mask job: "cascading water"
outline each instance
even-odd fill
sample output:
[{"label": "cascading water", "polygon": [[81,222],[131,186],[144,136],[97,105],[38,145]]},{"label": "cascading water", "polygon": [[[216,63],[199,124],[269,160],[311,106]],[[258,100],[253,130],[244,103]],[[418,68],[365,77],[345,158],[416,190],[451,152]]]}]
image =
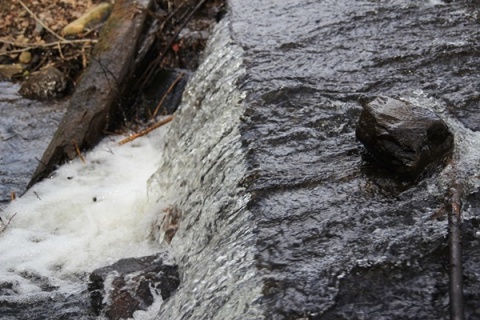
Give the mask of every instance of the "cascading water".
[{"label": "cascading water", "polygon": [[[238,184],[247,170],[241,145],[239,127],[240,118],[244,111],[244,93],[236,87],[245,73],[242,64],[240,49],[231,43],[227,22],[217,26],[204,62],[186,89],[183,103],[164,142],[164,131],[137,140],[125,146],[118,147],[118,139],[108,138],[86,156],[85,165],[80,158],[60,168],[53,177],[33,187],[19,200],[6,207],[2,216],[5,228],[0,235],[0,253],[2,257],[0,307],[1,314],[10,319],[39,317],[44,319],[55,317],[89,319],[95,317],[89,306],[86,284],[88,273],[101,266],[110,264],[123,257],[148,255],[170,249],[163,242],[164,230],[160,225],[168,208],[176,207],[181,213],[181,225],[172,242],[172,261],[182,265],[182,282],[177,295],[162,304],[157,302],[146,312],[136,312],[135,319],[153,319],[161,306],[160,314],[171,319],[180,314],[195,318],[245,318],[243,310],[260,295],[261,284],[256,275],[253,254],[254,243],[249,214],[245,207],[249,197]],[[158,170],[149,180],[148,203],[146,196],[146,182],[160,158],[163,159]],[[258,318],[258,312],[253,308],[247,312],[253,320]],[[212,304],[204,304],[206,298]]]},{"label": "cascading water", "polygon": [[[480,140],[476,111],[478,107],[479,35],[477,11],[463,2],[390,0],[381,2],[328,0],[322,1],[280,0],[255,1],[231,0],[229,14],[217,27],[205,54],[205,61],[188,84],[182,105],[165,136],[140,141],[130,148],[144,151],[142,144],[154,145],[141,159],[133,158],[116,171],[128,171],[151,158],[155,159],[141,175],[135,194],[125,212],[106,200],[122,192],[109,190],[106,185],[71,194],[75,200],[45,189],[49,180],[20,200],[42,203],[40,207],[28,207],[20,202],[5,209],[9,215],[18,212],[0,239],[3,272],[13,279],[0,283],[0,309],[8,311],[11,302],[31,298],[48,306],[46,297],[55,296],[53,306],[74,300],[73,316],[89,318],[85,298],[85,273],[106,262],[100,254],[116,259],[134,252],[139,255],[168,250],[179,268],[181,283],[175,295],[134,316],[140,319],[448,319],[448,280],[447,223],[440,213],[453,180],[464,185],[466,192],[464,215],[464,266],[466,313],[469,318],[479,317],[480,286],[479,185]],[[455,135],[455,150],[450,164],[415,184],[397,180],[391,174],[370,161],[354,134],[362,99],[378,95],[397,96],[434,111],[444,120]],[[110,166],[107,154],[123,153],[106,144],[89,156],[85,166],[76,160],[77,171],[64,167],[56,174],[62,183],[92,179],[96,184],[109,170],[92,171],[105,163]],[[169,245],[164,237],[169,208],[180,214],[179,228]],[[34,250],[61,241],[83,243],[84,247],[50,247],[56,258]],[[71,202],[76,208],[72,216],[64,216],[70,209],[53,210],[55,204]],[[69,251],[89,253],[83,259],[67,261]],[[109,184],[127,180],[126,190],[131,191],[129,175]],[[148,199],[141,186],[154,170],[148,181]],[[163,155],[153,155],[161,147],[156,139],[162,140]],[[101,216],[112,206],[116,214]],[[116,243],[120,239],[126,240],[132,247]],[[94,239],[114,239],[101,244]],[[118,236],[109,238],[108,231]]]},{"label": "cascading water", "polygon": [[146,192],[146,181],[155,170],[160,156],[159,147],[165,130],[159,130],[149,137],[139,139],[125,146],[119,146],[119,137],[106,139],[92,151],[85,155],[85,164],[79,158],[59,168],[53,177],[34,186],[20,199],[11,203],[2,212],[2,228],[0,234],[0,254],[2,258],[0,266],[0,310],[2,319],[94,319],[94,314],[91,308],[87,288],[88,274],[97,268],[111,264],[122,258],[151,255],[162,250],[145,240],[151,220],[145,216]]},{"label": "cascading water", "polygon": [[[149,181],[150,211],[158,216],[159,227],[164,215],[157,215],[165,209],[165,204],[176,207],[181,213],[180,227],[170,246],[181,271],[181,284],[176,294],[162,306],[158,319],[258,319],[261,315],[251,304],[260,296],[261,284],[255,267],[254,252],[255,244],[251,214],[246,208],[249,196],[240,185],[247,169],[239,129],[241,118],[245,111],[244,102],[245,94],[238,87],[246,73],[242,61],[242,51],[230,39],[228,22],[224,21],[217,28],[205,53],[206,59],[189,83],[184,94],[184,101],[166,139],[163,163]],[[160,226],[155,234],[162,239],[162,231]]]},{"label": "cascading water", "polygon": [[[185,114],[187,124],[200,115],[205,123],[202,130],[181,125],[167,146],[167,153],[173,155],[153,178],[161,187],[175,190],[180,207],[187,212],[178,236],[172,243],[184,280],[174,298],[163,305],[159,318],[199,319],[248,318],[254,309],[254,318],[281,319],[314,318],[320,319],[405,318],[444,319],[448,316],[447,225],[443,218],[432,218],[445,204],[445,196],[455,179],[459,179],[470,193],[477,191],[478,135],[463,125],[470,117],[454,118],[451,113],[475,97],[478,66],[474,62],[477,31],[475,17],[465,5],[427,2],[391,1],[381,3],[325,1],[265,1],[246,4],[242,1],[231,1],[231,46],[241,45],[245,71],[237,86],[246,92],[245,111],[238,123],[248,168],[241,183],[251,197],[241,214],[249,218],[242,221],[253,229],[256,270],[251,274],[261,281],[261,293],[239,281],[246,298],[241,302],[228,294],[228,287],[218,288],[215,281],[224,270],[217,263],[215,252],[224,248],[217,239],[235,240],[215,224],[224,220],[215,208],[205,204],[216,198],[209,193],[219,183],[197,174],[197,170],[208,170],[200,159],[205,157],[201,148],[214,120],[205,118],[205,111],[216,110],[216,101],[205,101],[197,111],[192,107]],[[380,94],[398,96],[435,111],[446,121],[457,137],[453,165],[417,184],[396,181],[392,175],[367,160],[353,133],[361,108],[359,99]],[[470,269],[466,293],[469,313],[474,316],[479,282],[475,269]],[[465,250],[471,262],[478,260],[476,231],[475,227],[464,235],[471,240]],[[478,217],[470,210],[465,223],[471,226],[478,224]],[[217,139],[208,137],[208,142],[214,144]],[[231,312],[226,316],[222,311],[228,308]],[[235,125],[235,115],[228,123]],[[206,262],[204,252],[212,257]]]}]

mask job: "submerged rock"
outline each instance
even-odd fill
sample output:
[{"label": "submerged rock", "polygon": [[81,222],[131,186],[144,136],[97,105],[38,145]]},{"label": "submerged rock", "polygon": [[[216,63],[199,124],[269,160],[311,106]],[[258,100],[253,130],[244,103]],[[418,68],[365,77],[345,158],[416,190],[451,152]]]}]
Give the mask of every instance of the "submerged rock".
[{"label": "submerged rock", "polygon": [[67,87],[67,80],[64,74],[55,67],[51,67],[33,74],[28,80],[23,83],[19,91],[21,95],[29,99],[38,100],[42,101],[47,100],[54,98],[59,98],[63,96]]},{"label": "submerged rock", "polygon": [[427,167],[438,163],[453,149],[453,136],[446,125],[436,114],[431,111],[408,102],[388,97],[379,97],[365,105],[360,117],[356,131],[356,136],[365,146],[368,151],[383,165],[405,178],[412,179],[418,178]]},{"label": "submerged rock", "polygon": [[172,293],[178,286],[180,282],[177,266],[169,265],[164,264],[160,256],[148,256],[147,257],[122,259],[110,266],[98,269],[91,273],[90,278],[89,288],[92,306],[96,314],[105,316],[109,319],[122,319],[130,318],[136,310],[145,310],[153,303],[154,299],[152,292],[161,296],[164,300],[170,297]]}]

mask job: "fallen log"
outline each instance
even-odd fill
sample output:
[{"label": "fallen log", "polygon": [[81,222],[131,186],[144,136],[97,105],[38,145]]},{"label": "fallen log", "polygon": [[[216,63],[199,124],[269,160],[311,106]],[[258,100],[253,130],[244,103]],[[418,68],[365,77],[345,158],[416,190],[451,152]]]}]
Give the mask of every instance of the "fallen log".
[{"label": "fallen log", "polygon": [[71,99],[68,109],[53,138],[42,157],[27,187],[29,188],[50,174],[62,162],[73,159],[78,154],[77,147],[82,150],[89,149],[96,145],[103,135],[104,130],[109,126],[109,121],[114,114],[121,113],[119,101],[128,90],[129,81],[134,71],[134,59],[138,48],[140,36],[144,27],[148,10],[139,10],[139,5],[147,8],[151,7],[152,0],[116,0],[112,13],[103,27],[98,42],[95,47],[90,64],[80,80]]}]

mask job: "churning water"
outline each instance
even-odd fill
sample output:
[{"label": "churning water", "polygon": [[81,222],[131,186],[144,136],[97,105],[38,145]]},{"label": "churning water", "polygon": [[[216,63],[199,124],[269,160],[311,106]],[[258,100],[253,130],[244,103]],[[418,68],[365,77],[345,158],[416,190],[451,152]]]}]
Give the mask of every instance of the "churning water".
[{"label": "churning water", "polygon": [[[217,27],[205,54],[205,60],[187,87],[182,105],[167,133],[138,141],[123,151],[104,141],[88,158],[85,166],[78,161],[59,170],[55,178],[38,186],[19,201],[6,208],[1,216],[17,214],[0,237],[2,273],[0,308],[9,311],[10,301],[56,295],[50,306],[72,306],[72,315],[89,317],[83,279],[86,272],[135,251],[138,255],[168,249],[181,274],[181,283],[175,295],[138,317],[165,319],[448,319],[448,277],[447,222],[441,213],[453,182],[460,182],[466,190],[464,212],[464,266],[466,313],[471,319],[480,317],[480,212],[479,189],[480,136],[478,132],[480,31],[477,11],[466,2],[420,1],[275,0],[257,1],[230,0],[230,13]],[[355,128],[361,109],[361,100],[379,95],[397,96],[435,111],[455,134],[455,151],[450,163],[417,183],[403,182],[371,161],[355,138]],[[167,207],[181,211],[181,224],[171,244],[165,244],[161,224]],[[117,168],[110,161],[125,152],[127,160],[120,160]],[[107,202],[117,194],[124,202]],[[104,183],[112,171],[115,180]],[[46,189],[49,182],[60,189]],[[38,299],[47,307],[49,299]]]},{"label": "churning water", "polygon": [[121,258],[143,256],[158,252],[159,248],[146,241],[146,233],[152,221],[146,215],[147,190],[146,181],[158,165],[161,153],[159,146],[166,129],[162,128],[149,137],[138,139],[126,145],[119,146],[119,138],[107,138],[85,156],[85,163],[77,159],[57,170],[53,177],[34,186],[20,199],[11,203],[2,212],[2,231],[0,235],[0,308],[3,319],[51,319],[55,318],[76,319],[88,319],[91,315],[86,289],[88,274],[96,268],[111,264]]},{"label": "churning water", "polygon": [[[238,184],[246,172],[238,124],[243,108],[244,93],[237,89],[239,79],[245,75],[241,58],[241,50],[233,45],[228,30],[228,24],[223,23],[212,38],[211,52],[207,50],[205,61],[191,81],[184,95],[185,101],[166,137],[163,130],[123,146],[118,146],[119,139],[108,138],[86,155],[86,164],[78,158],[57,170],[54,176],[34,186],[20,199],[7,206],[2,213],[3,229],[0,240],[0,256],[2,256],[0,308],[3,316],[12,318],[48,318],[57,317],[87,319],[93,317],[89,305],[86,284],[88,273],[99,267],[110,264],[123,257],[148,255],[168,249],[163,241],[164,234],[160,225],[166,209],[173,207],[180,209],[182,216],[182,224],[171,244],[173,261],[182,264],[184,273],[179,295],[162,304],[157,302],[148,312],[138,312],[135,317],[152,319],[160,312],[166,317],[173,318],[180,313],[196,318],[216,316],[223,319],[232,315],[232,310],[237,309],[240,318],[248,304],[260,294],[260,280],[255,277],[252,228],[244,208],[249,198]],[[204,304],[205,298],[215,302],[215,308]],[[179,300],[181,310],[170,306]],[[257,319],[257,313],[253,309],[247,312]]]}]

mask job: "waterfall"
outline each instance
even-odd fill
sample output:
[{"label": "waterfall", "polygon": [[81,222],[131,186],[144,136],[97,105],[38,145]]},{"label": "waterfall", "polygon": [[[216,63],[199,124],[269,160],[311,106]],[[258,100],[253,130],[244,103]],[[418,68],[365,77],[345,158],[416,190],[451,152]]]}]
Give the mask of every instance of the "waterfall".
[{"label": "waterfall", "polygon": [[224,19],[216,28],[205,54],[205,60],[189,83],[184,94],[184,100],[166,137],[162,164],[149,181],[149,211],[157,220],[154,236],[160,242],[163,238],[161,222],[168,207],[174,207],[181,212],[180,227],[171,243],[171,250],[180,268],[181,284],[176,294],[162,306],[159,319],[187,318],[196,319],[258,319],[258,313],[252,305],[259,296],[261,287],[255,266],[255,240],[251,214],[246,206],[250,196],[241,186],[247,167],[239,129],[245,109],[245,94],[239,86],[245,74],[241,49],[231,40],[228,20]]},{"label": "waterfall", "polygon": [[[110,137],[86,156],[86,165],[78,159],[58,170],[55,177],[43,182],[2,212],[2,221],[12,221],[0,235],[0,312],[14,320],[13,307],[21,308],[25,299],[52,316],[66,315],[90,320],[85,282],[87,274],[96,268],[121,258],[162,252],[179,268],[180,286],[165,302],[158,298],[148,310],[135,312],[134,319],[448,319],[448,276],[447,229],[444,212],[453,178],[465,185],[464,212],[464,263],[466,315],[478,318],[480,285],[479,186],[478,72],[478,13],[463,2],[392,0],[381,2],[336,0],[315,1],[291,0],[251,1],[231,0],[228,15],[217,25],[205,51],[203,63],[189,81],[180,107],[169,126],[118,149],[116,138]],[[452,160],[417,182],[404,181],[374,162],[354,136],[363,101],[380,95],[396,97],[432,110],[444,120],[455,136],[455,149]]]}]

